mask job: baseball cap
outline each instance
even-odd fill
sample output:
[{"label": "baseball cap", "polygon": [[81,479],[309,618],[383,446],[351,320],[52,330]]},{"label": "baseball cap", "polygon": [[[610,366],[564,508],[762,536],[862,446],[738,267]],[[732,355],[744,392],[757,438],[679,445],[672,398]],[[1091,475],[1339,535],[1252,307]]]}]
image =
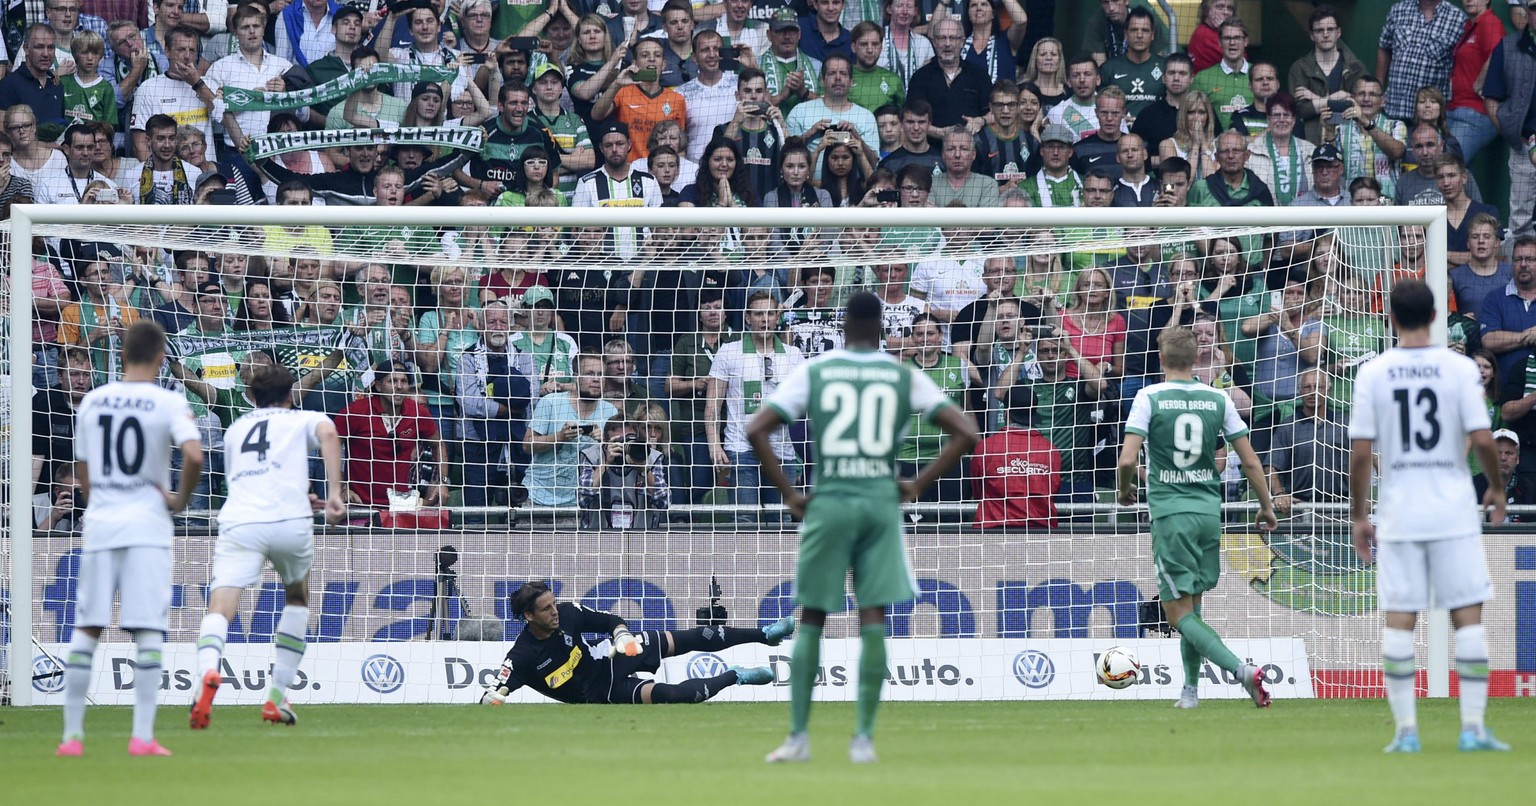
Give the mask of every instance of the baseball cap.
[{"label": "baseball cap", "polygon": [[196,291],[197,295],[222,295],[224,291],[223,287],[219,283],[211,281],[207,281],[198,285]]},{"label": "baseball cap", "polygon": [[345,4],[341,4],[333,16],[333,22],[349,17],[356,17],[360,19],[364,16],[362,10],[355,6],[343,3]]},{"label": "baseball cap", "polygon": [[547,287],[535,285],[529,288],[523,295],[522,301],[524,306],[528,307],[532,307],[541,303],[547,304],[553,307],[554,303],[554,298],[552,293]]},{"label": "baseball cap", "polygon": [[1033,390],[1027,385],[1016,385],[1009,390],[1006,401],[1009,420],[1013,425],[1029,428],[1033,426],[1033,415],[1036,399]]},{"label": "baseball cap", "polygon": [[[1504,439],[1512,442],[1518,447],[1520,444],[1520,440],[1517,434],[1513,431],[1509,429],[1500,429],[1493,432],[1492,436],[1494,440]],[[1535,4],[1536,0],[1532,0]]]},{"label": "baseball cap", "polygon": [[549,62],[545,62],[534,68],[531,80],[535,82],[546,75],[553,74],[560,80],[562,84],[566,83],[566,77],[562,69],[556,64]]},{"label": "baseball cap", "polygon": [[1311,162],[1315,163],[1320,162],[1343,162],[1337,147],[1332,144],[1324,144],[1316,149],[1312,157]]},{"label": "baseball cap", "polygon": [[229,179],[221,170],[214,170],[202,174],[198,179],[196,185],[196,190],[201,190],[203,186],[213,181],[217,181],[228,187]]},{"label": "baseball cap", "polygon": [[1073,145],[1078,140],[1070,128],[1061,124],[1049,124],[1043,130],[1039,139],[1042,145],[1047,142],[1061,142],[1069,145]]},{"label": "baseball cap", "polygon": [[435,93],[441,98],[443,94],[442,88],[436,83],[432,82],[423,81],[414,84],[411,96],[412,99],[428,93]]},{"label": "baseball cap", "polygon": [[800,27],[799,21],[792,8],[785,7],[780,9],[774,13],[769,26],[771,31],[776,32],[783,30],[794,29],[798,30]]},{"label": "baseball cap", "polygon": [[630,136],[629,127],[624,123],[620,121],[604,121],[597,124],[594,140],[600,144],[605,136],[612,133],[621,133],[628,139]]}]

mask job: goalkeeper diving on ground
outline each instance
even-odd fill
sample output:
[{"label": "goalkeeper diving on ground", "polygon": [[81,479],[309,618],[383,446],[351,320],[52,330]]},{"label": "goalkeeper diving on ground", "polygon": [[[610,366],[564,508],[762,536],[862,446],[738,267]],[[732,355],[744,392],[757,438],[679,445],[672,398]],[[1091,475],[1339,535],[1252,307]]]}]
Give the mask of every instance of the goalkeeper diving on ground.
[{"label": "goalkeeper diving on ground", "polygon": [[[483,693],[480,703],[500,706],[513,691],[526,686],[549,698],[569,704],[595,703],[698,703],[710,699],[731,685],[765,685],[774,681],[771,668],[733,666],[721,675],[666,684],[635,675],[658,672],[662,659],[696,651],[716,652],[744,643],[759,643],[775,646],[794,633],[795,620],[789,615],[765,628],[712,626],[683,630],[647,630],[632,634],[621,616],[569,603],[559,603],[544,582],[529,582],[522,585],[511,599],[512,612],[526,624],[502,663],[497,684]],[[609,657],[596,657],[580,637],[584,633],[612,635]]]}]

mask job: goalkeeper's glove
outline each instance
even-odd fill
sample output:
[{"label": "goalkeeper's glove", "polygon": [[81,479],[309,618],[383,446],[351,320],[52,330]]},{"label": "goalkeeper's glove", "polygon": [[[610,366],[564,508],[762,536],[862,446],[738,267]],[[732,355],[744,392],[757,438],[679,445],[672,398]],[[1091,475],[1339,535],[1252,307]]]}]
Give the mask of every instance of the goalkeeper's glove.
[{"label": "goalkeeper's glove", "polygon": [[612,653],[615,657],[621,654],[631,658],[640,654],[642,647],[638,639],[625,627],[621,625],[613,632]]},{"label": "goalkeeper's glove", "polygon": [[506,700],[506,694],[499,688],[497,689],[486,689],[483,693],[480,702],[481,705],[500,706],[504,704]]}]

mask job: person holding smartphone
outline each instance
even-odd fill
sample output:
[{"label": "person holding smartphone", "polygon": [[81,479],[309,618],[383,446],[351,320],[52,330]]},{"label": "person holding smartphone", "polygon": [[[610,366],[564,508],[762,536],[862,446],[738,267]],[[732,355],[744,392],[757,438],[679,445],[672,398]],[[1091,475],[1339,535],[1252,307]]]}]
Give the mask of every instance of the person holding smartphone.
[{"label": "person holding smartphone", "polygon": [[575,506],[578,502],[578,461],[581,450],[599,443],[594,437],[595,428],[618,415],[617,407],[602,398],[603,362],[600,355],[583,353],[576,360],[577,374],[574,387],[570,392],[548,394],[539,399],[529,424],[524,443],[531,456],[525,480],[530,502],[542,506]]},{"label": "person holding smartphone", "polygon": [[662,86],[660,81],[665,45],[656,39],[643,39],[633,46],[634,63],[620,71],[613,84],[598,97],[593,108],[594,119],[603,119],[613,116],[628,127],[630,138],[630,149],[627,159],[632,162],[648,155],[648,142],[651,129],[662,120],[672,120],[687,131],[687,102],[676,90]]}]

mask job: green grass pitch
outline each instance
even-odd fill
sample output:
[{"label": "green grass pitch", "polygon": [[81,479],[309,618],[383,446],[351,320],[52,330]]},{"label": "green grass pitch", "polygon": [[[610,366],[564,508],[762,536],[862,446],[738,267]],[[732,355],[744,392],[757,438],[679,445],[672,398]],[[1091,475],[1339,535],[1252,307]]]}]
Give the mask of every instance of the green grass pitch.
[{"label": "green grass pitch", "polygon": [[1510,754],[1464,754],[1456,751],[1456,701],[1420,701],[1420,722],[1425,748],[1420,756],[1383,756],[1392,724],[1385,701],[1278,701],[1266,712],[1241,701],[1207,701],[1196,711],[1180,713],[1164,702],[886,703],[877,725],[878,766],[853,767],[845,756],[853,706],[818,702],[813,713],[811,763],[771,768],[761,758],[781,741],[788,712],[784,704],[708,704],[697,706],[300,706],[297,728],[263,725],[256,707],[216,706],[210,730],[194,733],[186,728],[184,707],[161,708],[158,736],[176,757],[144,760],[126,756],[129,707],[93,708],[87,714],[86,758],[55,759],[61,717],[58,708],[0,709],[0,790],[10,804],[465,804],[790,804],[965,804],[969,803],[1314,804],[1517,803],[1531,796],[1532,755],[1536,753],[1536,699],[1493,701],[1490,725],[1516,749]]}]

